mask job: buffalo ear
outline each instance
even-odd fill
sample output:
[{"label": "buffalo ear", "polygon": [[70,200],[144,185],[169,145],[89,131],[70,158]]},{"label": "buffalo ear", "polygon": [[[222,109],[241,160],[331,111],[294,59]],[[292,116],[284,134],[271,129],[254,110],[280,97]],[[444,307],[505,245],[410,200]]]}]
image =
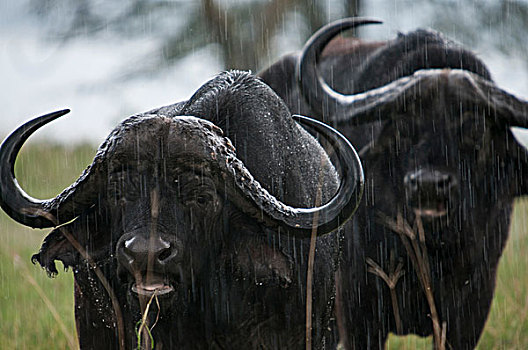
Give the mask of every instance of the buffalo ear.
[{"label": "buffalo ear", "polygon": [[[64,226],[53,230],[46,236],[38,253],[33,255],[31,259],[34,264],[38,262],[47,272],[50,277],[57,275],[58,271],[54,262],[57,260],[62,262],[65,269],[75,266],[79,260],[79,254],[64,235],[63,232]],[[74,223],[66,225],[66,229]]]},{"label": "buffalo ear", "polygon": [[528,152],[525,148],[521,146],[522,150],[520,151],[519,152],[519,166],[518,179],[520,184],[519,186],[520,188],[519,195],[528,195]]},{"label": "buffalo ear", "polygon": [[512,141],[513,147],[511,147],[509,153],[512,154],[515,161],[513,165],[513,171],[516,184],[515,194],[518,196],[524,196],[528,195],[528,130],[525,129],[519,130],[519,128],[510,129],[510,136]]},{"label": "buffalo ear", "polygon": [[268,286],[279,286],[286,289],[291,284],[294,277],[294,264],[292,258],[272,245],[266,238],[267,234],[266,230],[259,225],[245,220],[238,212],[235,217],[231,217],[231,230],[232,234],[229,245],[222,251],[221,257],[228,274],[239,280],[248,280]]},{"label": "buffalo ear", "polygon": [[235,248],[235,254],[232,258],[233,272],[236,276],[243,279],[247,278],[261,284],[269,286],[274,285],[286,288],[291,284],[294,277],[292,258],[287,255],[276,248],[272,246],[261,237],[245,237],[240,240]]}]

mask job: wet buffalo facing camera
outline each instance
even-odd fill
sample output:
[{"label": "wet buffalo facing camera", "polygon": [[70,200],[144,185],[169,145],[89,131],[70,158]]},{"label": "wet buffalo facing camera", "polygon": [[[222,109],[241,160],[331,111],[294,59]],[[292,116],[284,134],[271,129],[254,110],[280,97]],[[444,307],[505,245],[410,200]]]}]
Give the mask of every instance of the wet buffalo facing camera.
[{"label": "wet buffalo facing camera", "polygon": [[[313,270],[313,344],[317,349],[324,345],[334,294],[334,278],[342,226],[357,208],[362,190],[362,169],[354,150],[343,136],[325,125],[303,117],[292,118],[284,103],[265,84],[246,73],[233,71],[221,74],[204,85],[189,100],[128,118],[113,131],[99,149],[93,162],[75,183],[53,199],[41,201],[30,197],[17,185],[13,170],[15,159],[24,141],[40,127],[68,112],[60,111],[31,120],[9,136],[0,149],[2,175],[0,190],[2,208],[14,219],[27,226],[39,228],[54,227],[33,259],[54,275],[56,259],[73,269],[75,280],[75,315],[81,349],[129,349],[138,347],[162,349],[259,348],[305,348],[307,270],[310,237],[315,231],[317,252]],[[300,124],[331,144],[337,160],[335,168],[320,145]]]}]

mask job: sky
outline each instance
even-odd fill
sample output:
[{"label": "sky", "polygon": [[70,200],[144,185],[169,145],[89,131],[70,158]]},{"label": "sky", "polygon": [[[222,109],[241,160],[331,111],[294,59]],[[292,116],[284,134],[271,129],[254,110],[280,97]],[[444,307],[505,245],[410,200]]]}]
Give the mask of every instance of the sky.
[{"label": "sky", "polygon": [[148,58],[148,54],[156,44],[155,38],[125,39],[103,33],[95,37],[83,37],[64,43],[45,40],[41,34],[39,26],[24,9],[25,0],[18,3],[9,0],[0,2],[0,75],[2,79],[0,87],[0,104],[2,111],[0,134],[2,138],[22,123],[32,118],[55,110],[70,108],[73,112],[34,134],[37,139],[47,138],[65,144],[81,142],[101,143],[109,132],[123,119],[130,115],[189,98],[200,85],[222,70],[221,64],[208,49],[201,50],[159,73],[145,75],[137,79],[124,76],[125,68],[131,68]]}]

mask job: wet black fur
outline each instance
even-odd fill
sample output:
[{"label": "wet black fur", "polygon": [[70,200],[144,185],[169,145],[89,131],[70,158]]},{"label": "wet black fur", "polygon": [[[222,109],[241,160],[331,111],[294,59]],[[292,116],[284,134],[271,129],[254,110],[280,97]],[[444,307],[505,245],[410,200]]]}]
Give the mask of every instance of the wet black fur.
[{"label": "wet black fur", "polygon": [[[366,184],[363,202],[354,219],[353,232],[346,241],[341,270],[342,307],[338,311],[343,317],[345,331],[340,340],[350,349],[383,349],[389,332],[397,332],[389,289],[380,278],[367,271],[366,258],[372,259],[388,273],[400,262],[404,264],[405,274],[397,285],[398,300],[404,334],[413,333],[425,336],[432,334],[430,312],[412,265],[398,236],[379,221],[380,213],[394,219],[399,212],[413,225],[415,217],[404,192],[404,176],[419,169],[438,169],[451,175],[458,185],[449,198],[449,218],[424,223],[431,262],[434,293],[441,320],[447,322],[447,340],[449,349],[472,349],[477,343],[485,323],[492,300],[498,262],[507,239],[513,202],[516,197],[527,194],[528,159],[526,150],[516,142],[508,125],[500,122],[494,112],[469,103],[417,96],[414,102],[408,99],[405,106],[395,105],[390,121],[357,126],[343,124],[336,127],[359,149],[366,176]],[[446,39],[438,32],[418,30],[378,45],[366,45],[367,49],[326,55],[321,58],[319,69],[326,82],[337,92],[351,94],[378,87],[423,68],[463,68],[490,80],[490,75],[486,67],[473,53]],[[295,69],[299,55],[291,53],[259,74],[286,102],[294,113],[300,113],[332,123],[332,116],[318,114],[303,100],[297,85]]]}]

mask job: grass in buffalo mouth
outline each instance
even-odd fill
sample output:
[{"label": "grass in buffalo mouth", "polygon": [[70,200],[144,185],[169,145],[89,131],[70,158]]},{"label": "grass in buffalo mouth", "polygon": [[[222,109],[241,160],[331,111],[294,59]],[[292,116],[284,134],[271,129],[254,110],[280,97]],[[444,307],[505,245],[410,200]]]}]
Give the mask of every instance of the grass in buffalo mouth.
[{"label": "grass in buffalo mouth", "polygon": [[[160,306],[157,295],[157,288],[152,294],[142,313],[142,317],[136,324],[137,350],[144,349],[148,348],[150,343],[150,348],[154,350],[154,339],[152,335],[152,330],[156,325],[159,319]],[[152,326],[149,327],[148,322],[148,316],[151,305],[154,299],[157,305],[158,309],[155,320]]]}]

